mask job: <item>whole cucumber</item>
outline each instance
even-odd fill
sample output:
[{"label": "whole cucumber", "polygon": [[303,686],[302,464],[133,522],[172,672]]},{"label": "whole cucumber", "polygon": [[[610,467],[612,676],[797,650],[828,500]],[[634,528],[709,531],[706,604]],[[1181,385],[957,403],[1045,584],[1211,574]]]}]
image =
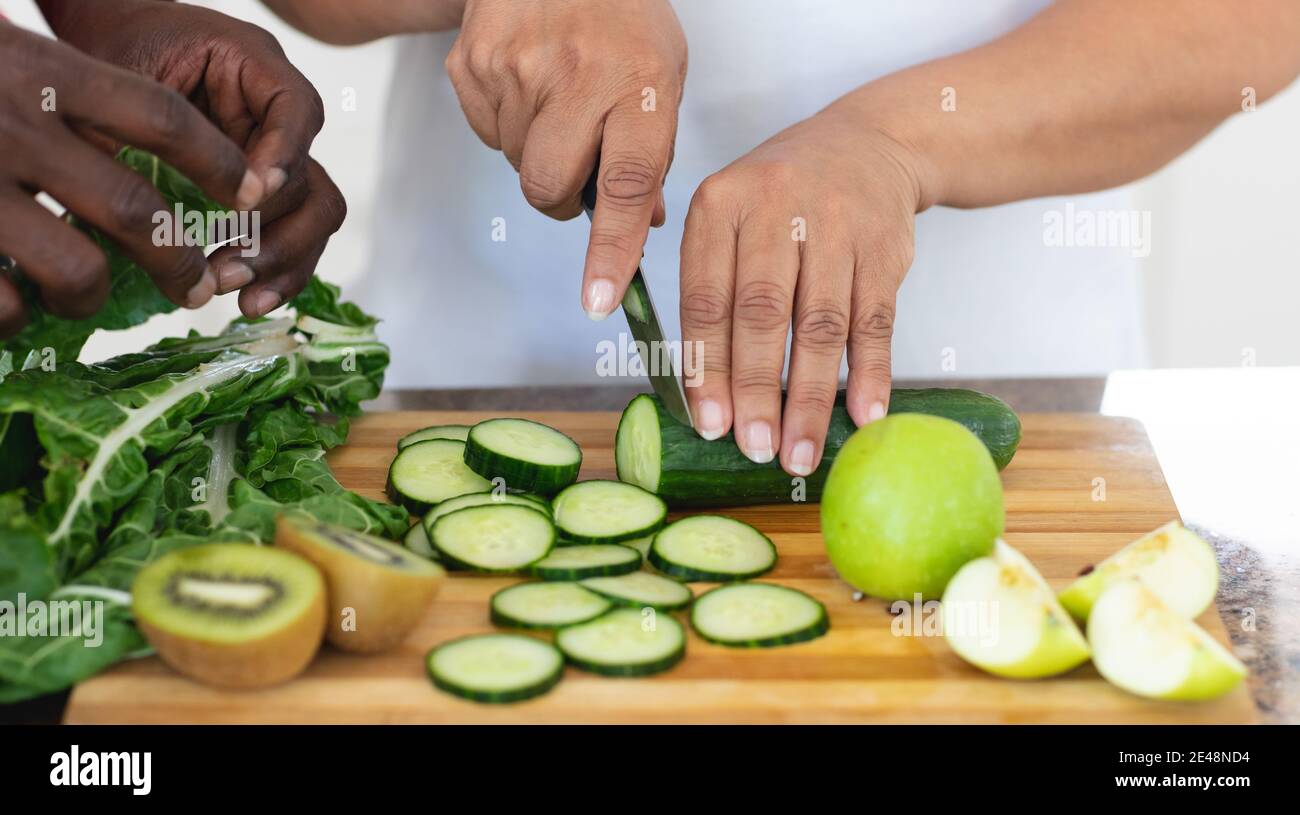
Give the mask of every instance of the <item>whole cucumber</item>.
[{"label": "whole cucumber", "polygon": [[[819,500],[827,474],[838,451],[857,428],[845,407],[845,392],[839,392],[832,412],[820,466],[800,483],[782,469],[778,460],[763,464],[753,463],[738,450],[731,433],[714,441],[705,441],[691,428],[671,418],[656,395],[637,395],[623,412],[617,432],[616,461],[619,478],[661,495],[670,507],[706,507]],[[995,397],[968,389],[893,389],[888,413],[916,412],[949,418],[965,426],[986,445],[999,471],[1011,461],[1021,440],[1020,420],[1007,404]]]}]

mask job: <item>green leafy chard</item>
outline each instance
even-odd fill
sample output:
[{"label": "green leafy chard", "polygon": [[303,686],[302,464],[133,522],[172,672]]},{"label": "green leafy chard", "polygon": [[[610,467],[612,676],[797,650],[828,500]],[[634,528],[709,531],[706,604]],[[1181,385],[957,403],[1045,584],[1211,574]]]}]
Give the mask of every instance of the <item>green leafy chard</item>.
[{"label": "green leafy chard", "polygon": [[[89,235],[106,255],[111,283],[110,295],[104,307],[96,315],[84,320],[68,320],[51,315],[42,305],[37,288],[19,274],[14,276],[28,313],[29,323],[13,338],[0,344],[0,356],[10,355],[9,366],[22,368],[29,354],[52,350],[58,362],[75,360],[89,337],[98,329],[119,330],[141,324],[155,315],[171,312],[176,308],[158,289],[144,269],[127,257],[113,241],[93,227],[69,215],[68,221]],[[128,147],[119,152],[117,160],[145,176],[158,188],[169,205],[180,205],[185,212],[219,213],[224,211],[186,177],[148,152]]]},{"label": "green leafy chard", "polygon": [[[302,514],[394,539],[406,531],[409,519],[404,509],[366,499],[341,487],[325,460],[326,451],[345,442],[351,417],[381,389],[389,351],[374,335],[376,320],[339,297],[339,289],[315,278],[289,305],[291,317],[237,321],[216,337],[192,334],[98,363],[73,362],[87,338],[98,328],[125,328],[172,309],[145,274],[105,243],[115,281],[107,307],[89,322],[62,321],[42,313],[33,297],[33,324],[0,352],[0,704],[57,691],[125,658],[149,653],[130,616],[130,588],[139,569],[166,552],[211,540],[269,544],[278,514]],[[23,630],[18,609],[30,603],[98,608],[92,643],[89,631]],[[127,150],[121,160],[149,175],[170,203],[198,209],[209,204],[185,178],[146,154]],[[44,348],[54,349],[53,365],[38,364]]]}]

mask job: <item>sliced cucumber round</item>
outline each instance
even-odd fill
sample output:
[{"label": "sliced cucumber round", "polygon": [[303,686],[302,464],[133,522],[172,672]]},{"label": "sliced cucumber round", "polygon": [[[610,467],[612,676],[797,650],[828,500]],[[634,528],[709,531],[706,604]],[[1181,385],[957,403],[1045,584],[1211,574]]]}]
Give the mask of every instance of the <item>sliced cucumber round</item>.
[{"label": "sliced cucumber round", "polygon": [[547,494],[552,494],[572,483],[577,477],[582,463],[582,453],[577,443],[564,434],[548,426],[525,419],[504,418],[487,420],[472,427],[466,441],[465,460],[469,467],[489,480],[502,479],[508,488]]},{"label": "sliced cucumber round", "polygon": [[692,602],[693,594],[688,587],[671,579],[643,571],[638,571],[618,576],[589,578],[581,581],[581,585],[605,597],[617,605],[635,607],[651,607],[663,611],[671,611],[686,607]]},{"label": "sliced cucumber round", "polygon": [[426,531],[431,530],[433,525],[442,516],[458,510],[473,506],[490,505],[523,505],[542,511],[549,517],[550,513],[549,504],[539,497],[520,493],[501,493],[490,491],[467,494],[449,499],[440,503],[425,514],[422,521]]},{"label": "sliced cucumber round", "polygon": [[396,444],[399,451],[415,443],[422,441],[441,439],[450,439],[465,442],[471,427],[467,425],[450,424],[446,425],[435,425],[420,429],[400,438]]},{"label": "sliced cucumber round", "polygon": [[661,528],[666,521],[667,507],[659,497],[634,485],[616,481],[592,480],[577,483],[561,491],[552,502],[552,511],[557,528],[566,540],[576,543],[617,543],[646,536]]},{"label": "sliced cucumber round", "polygon": [[648,556],[649,562],[663,573],[687,581],[730,581],[747,579],[761,575],[773,568],[777,559],[777,551],[770,539],[748,524],[724,516],[698,515],[681,519],[661,530],[655,537]]},{"label": "sliced cucumber round", "polygon": [[587,671],[608,676],[642,676],[666,671],[681,660],[685,653],[685,633],[680,623],[667,614],[623,608],[614,610],[591,621],[563,628],[556,635],[556,645],[572,665]]},{"label": "sliced cucumber round", "polygon": [[469,507],[444,515],[433,525],[430,539],[444,561],[475,571],[493,573],[514,572],[544,558],[555,544],[555,530],[549,519],[541,512],[531,507],[513,504],[497,504]]},{"label": "sliced cucumber round", "polygon": [[532,582],[519,584],[497,591],[490,600],[490,615],[493,623],[501,626],[531,629],[554,629],[594,619],[611,609],[610,601],[574,582]]},{"label": "sliced cucumber round", "polygon": [[423,557],[436,561],[440,560],[440,556],[433,547],[423,523],[419,522],[412,525],[404,537],[403,542],[408,550]]},{"label": "sliced cucumber round", "polygon": [[520,701],[544,694],[557,684],[563,673],[563,655],[551,644],[528,636],[513,634],[486,634],[469,636],[447,642],[430,650],[426,660],[428,672],[435,686],[451,694],[482,703],[506,703]]},{"label": "sliced cucumber round", "polygon": [[717,644],[735,647],[773,647],[807,641],[821,636],[829,630],[829,618],[823,605],[803,592],[783,586],[760,583],[741,583],[716,587],[697,598],[690,617],[692,628],[704,639]]},{"label": "sliced cucumber round", "polygon": [[615,544],[582,544],[569,546],[558,546],[543,559],[529,566],[529,573],[545,580],[579,580],[584,578],[611,575],[622,575],[639,570],[642,562],[640,553],[631,548]]},{"label": "sliced cucumber round", "polygon": [[387,492],[390,497],[413,514],[422,515],[435,504],[461,495],[489,490],[492,484],[464,465],[464,442],[448,439],[436,439],[417,442],[399,451],[389,468]]}]

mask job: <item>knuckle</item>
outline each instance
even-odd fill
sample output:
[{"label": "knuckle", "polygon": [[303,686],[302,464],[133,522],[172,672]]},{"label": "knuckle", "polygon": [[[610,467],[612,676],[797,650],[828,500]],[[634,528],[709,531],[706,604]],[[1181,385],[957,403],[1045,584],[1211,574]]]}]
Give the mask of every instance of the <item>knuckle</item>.
[{"label": "knuckle", "polygon": [[699,207],[707,211],[720,209],[728,205],[733,199],[733,183],[729,175],[722,173],[714,173],[704,179],[696,190],[691,203],[692,208]]},{"label": "knuckle", "polygon": [[330,235],[336,232],[343,224],[347,215],[347,201],[337,188],[331,182],[327,189],[321,193],[321,206]]},{"label": "knuckle", "polygon": [[736,317],[737,323],[746,328],[762,331],[784,329],[788,324],[790,316],[787,291],[779,284],[768,281],[754,281],[743,286],[737,295]]},{"label": "knuckle", "polygon": [[854,338],[861,341],[876,342],[888,341],[892,338],[894,325],[895,309],[892,304],[879,301],[871,301],[857,311],[853,318],[852,333]]},{"label": "knuckle", "polygon": [[797,171],[792,163],[782,160],[765,160],[754,166],[751,171],[755,173],[763,188],[771,193],[784,195],[784,190],[793,184],[797,175]]},{"label": "knuckle", "polygon": [[[630,256],[634,256],[640,251],[640,246],[635,246],[631,236],[623,232],[606,229],[592,230],[589,240],[589,246],[594,255],[600,258],[621,261]],[[627,272],[632,273],[630,267]]]},{"label": "knuckle", "polygon": [[731,314],[732,306],[729,292],[719,285],[690,285],[682,292],[680,307],[683,323],[696,328],[726,323]]},{"label": "knuckle", "polygon": [[645,156],[623,154],[609,157],[604,163],[600,187],[600,192],[605,200],[629,206],[642,206],[655,200],[659,178],[655,164]]},{"label": "knuckle", "polygon": [[793,411],[807,415],[823,416],[830,413],[834,405],[838,391],[837,384],[833,382],[809,381],[801,383],[797,388],[792,388],[787,397],[787,407]]},{"label": "knuckle", "polygon": [[166,284],[182,289],[186,289],[200,278],[206,265],[203,255],[196,250],[186,249],[175,254],[170,264],[160,271],[159,279]]},{"label": "knuckle", "polygon": [[156,95],[148,119],[149,125],[159,139],[166,142],[181,141],[187,137],[193,109],[188,101],[178,93],[169,89],[165,89]]},{"label": "knuckle", "polygon": [[914,243],[909,232],[899,230],[896,224],[871,221],[867,224],[864,230],[866,236],[867,258],[872,267],[885,272],[892,276],[902,276],[910,267],[914,258]]},{"label": "knuckle", "polygon": [[560,207],[573,197],[573,190],[567,189],[562,179],[554,173],[542,162],[534,161],[523,165],[520,171],[520,186],[526,201],[535,208],[543,211]]},{"label": "knuckle", "polygon": [[114,227],[121,232],[144,235],[150,232],[162,201],[155,189],[140,176],[134,173],[125,173],[123,180],[112,193],[109,202],[109,216]]},{"label": "knuckle", "polygon": [[795,319],[794,328],[794,338],[797,345],[805,350],[824,351],[837,351],[842,349],[849,332],[848,318],[843,309],[836,304],[828,302],[810,304],[800,310]]},{"label": "knuckle", "polygon": [[851,360],[850,369],[862,375],[868,380],[878,382],[889,383],[892,376],[892,368],[889,356],[885,354],[859,354],[860,358]]},{"label": "knuckle", "polygon": [[105,285],[109,275],[106,257],[96,250],[84,254],[79,252],[67,253],[57,258],[52,287],[52,299],[57,301],[61,314],[66,317],[79,319],[93,315],[102,304],[106,296]]},{"label": "knuckle", "polygon": [[780,370],[771,366],[753,365],[745,365],[736,369],[732,377],[732,383],[733,391],[750,395],[767,392],[777,392],[780,388]]},{"label": "knuckle", "polygon": [[308,85],[302,90],[306,100],[308,123],[312,133],[317,133],[323,128],[326,114],[323,100],[319,93],[313,86]]}]

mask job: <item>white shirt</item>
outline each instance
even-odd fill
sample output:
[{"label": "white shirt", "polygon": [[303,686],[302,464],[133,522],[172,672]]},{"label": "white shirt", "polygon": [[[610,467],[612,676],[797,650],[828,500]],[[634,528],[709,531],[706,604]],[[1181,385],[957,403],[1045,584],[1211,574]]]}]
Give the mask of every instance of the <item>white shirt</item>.
[{"label": "white shirt", "polygon": [[[589,225],[584,217],[558,223],[529,208],[520,191],[517,176],[502,155],[481,144],[466,123],[442,64],[457,32],[407,37],[400,43],[388,110],[373,259],[364,283],[348,293],[382,319],[381,338],[398,348],[386,383],[391,387],[596,383],[601,344],[627,330],[620,312],[594,324],[580,308],[580,285]],[[968,212],[936,207],[917,218],[915,262],[899,293],[894,344],[895,377],[979,376],[1095,373],[1145,364],[1136,248],[1078,246],[1088,238],[1070,231],[1081,213],[1131,213],[1129,194],[1123,190],[1069,199],[1044,199]],[[807,118],[841,95],[890,72],[979,45],[1017,27],[1048,3],[1044,0],[822,0],[793,7],[787,0],[691,0],[675,3],[691,52],[674,162],[665,187],[668,223],[651,233],[646,246],[646,272],[667,336],[679,337],[677,269],[682,226],[692,193],[703,179],[792,123]],[[1055,218],[1071,233],[1062,241],[1049,235],[1048,222]],[[493,240],[493,230],[505,224],[505,241]]]}]

